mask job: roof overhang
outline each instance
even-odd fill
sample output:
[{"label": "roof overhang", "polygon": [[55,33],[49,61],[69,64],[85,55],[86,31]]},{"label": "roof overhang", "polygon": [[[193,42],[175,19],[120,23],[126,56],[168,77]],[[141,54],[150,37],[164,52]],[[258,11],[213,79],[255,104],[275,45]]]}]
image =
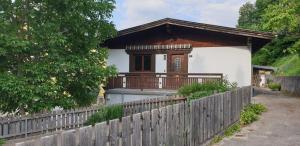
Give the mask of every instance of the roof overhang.
[{"label": "roof overhang", "polygon": [[275,34],[268,32],[263,32],[255,31],[244,29],[235,28],[220,26],[208,24],[193,22],[175,19],[167,18],[159,20],[134,27],[126,29],[119,31],[117,37],[119,37],[123,36],[142,31],[156,27],[163,25],[173,25],[185,27],[189,27],[190,28],[204,30],[216,32],[231,34],[243,36],[250,37],[265,39],[271,40],[272,39],[275,37]]},{"label": "roof overhang", "polygon": [[256,65],[252,65],[253,69],[258,70],[270,71],[274,71],[273,72],[277,70],[275,67],[269,66],[264,66]]}]

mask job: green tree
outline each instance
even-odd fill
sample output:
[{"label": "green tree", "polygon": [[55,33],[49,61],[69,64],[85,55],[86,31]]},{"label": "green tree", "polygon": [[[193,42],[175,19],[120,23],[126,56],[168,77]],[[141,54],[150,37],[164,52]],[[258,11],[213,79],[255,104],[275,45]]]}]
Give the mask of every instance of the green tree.
[{"label": "green tree", "polygon": [[114,0],[13,0],[0,0],[0,101],[0,110],[3,112],[35,112],[59,106],[65,108],[69,108],[89,105],[96,100],[99,85],[104,82],[107,77],[114,75],[115,71],[114,67],[105,67],[105,61],[107,57],[107,50],[99,45],[105,40],[113,36],[116,32],[113,24],[108,20],[111,18],[114,7]]},{"label": "green tree", "polygon": [[248,2],[242,6],[239,11],[240,15],[238,21],[238,26],[236,27],[241,28],[255,30],[259,29],[258,28],[257,21],[258,21],[255,14],[256,10],[255,5]]},{"label": "green tree", "polygon": [[265,9],[270,5],[278,3],[279,0],[256,0],[255,4],[250,3],[248,2],[246,3],[241,7],[239,11],[240,15],[238,20],[238,24],[237,27],[240,28],[255,30],[261,31],[265,30],[262,27],[262,16],[265,12]]},{"label": "green tree", "polygon": [[264,14],[262,14],[262,28],[267,31],[271,31],[282,34],[292,34],[299,33],[300,27],[300,14],[298,9],[300,5],[298,0],[279,0],[279,2],[270,5],[264,10]]}]

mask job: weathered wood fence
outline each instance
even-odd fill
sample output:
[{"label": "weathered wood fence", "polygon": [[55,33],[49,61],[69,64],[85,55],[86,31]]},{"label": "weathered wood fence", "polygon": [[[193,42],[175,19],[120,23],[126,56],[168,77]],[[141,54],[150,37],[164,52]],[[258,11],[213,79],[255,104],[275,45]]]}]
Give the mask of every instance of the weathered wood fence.
[{"label": "weathered wood fence", "polygon": [[281,90],[285,92],[287,92],[294,95],[300,96],[300,76],[278,76],[273,78],[274,82],[280,83],[281,85]]},{"label": "weathered wood fence", "polygon": [[202,98],[197,100],[193,100],[191,103],[183,102],[141,113],[135,114],[118,119],[96,124],[95,127],[90,126],[84,127],[74,130],[65,131],[60,134],[56,134],[16,144],[16,146],[34,146],[38,145],[47,146],[108,146],[120,146],[118,145],[127,146],[196,146],[201,145],[223,131],[228,127],[239,120],[241,109],[246,105],[250,103],[251,95],[251,87],[244,87],[235,90]]},{"label": "weathered wood fence", "polygon": [[[103,108],[103,106],[83,108],[76,109],[44,113],[32,115],[24,116],[16,116],[4,117],[0,118],[0,138],[4,138],[8,139],[25,137],[38,134],[56,131],[58,130],[69,129],[75,128],[82,127],[89,117]],[[122,104],[123,108],[123,115],[126,116],[136,113],[138,113],[160,107],[185,101],[185,98],[177,96],[179,97],[168,97],[148,99],[131,102],[126,103]]]}]

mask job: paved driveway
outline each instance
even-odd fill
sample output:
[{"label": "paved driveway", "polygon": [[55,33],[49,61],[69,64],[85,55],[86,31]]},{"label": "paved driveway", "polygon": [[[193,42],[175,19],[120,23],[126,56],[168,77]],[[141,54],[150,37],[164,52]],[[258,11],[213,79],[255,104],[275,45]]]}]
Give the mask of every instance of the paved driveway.
[{"label": "paved driveway", "polygon": [[271,95],[259,95],[254,98],[254,102],[263,104],[267,106],[268,110],[267,112],[263,113],[259,120],[244,128],[238,133],[234,136],[230,138],[226,138],[215,146],[300,146],[300,97],[291,97]]}]

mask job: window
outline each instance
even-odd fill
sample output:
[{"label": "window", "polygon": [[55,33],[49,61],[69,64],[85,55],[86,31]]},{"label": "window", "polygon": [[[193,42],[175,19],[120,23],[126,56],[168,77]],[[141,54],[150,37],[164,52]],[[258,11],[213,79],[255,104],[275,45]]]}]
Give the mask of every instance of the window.
[{"label": "window", "polygon": [[174,65],[173,63],[174,66],[173,67],[175,72],[180,72],[181,70],[181,58],[180,57],[176,57],[174,60]]},{"label": "window", "polygon": [[144,71],[151,71],[151,56],[149,55],[145,55],[144,58]]},{"label": "window", "polygon": [[142,55],[138,54],[140,55],[134,55],[134,71],[142,71],[140,72],[147,71],[151,71],[152,61],[152,55],[148,54],[140,54]]},{"label": "window", "polygon": [[139,55],[136,55],[135,58],[135,70],[138,71],[142,71],[142,60],[143,56]]}]

